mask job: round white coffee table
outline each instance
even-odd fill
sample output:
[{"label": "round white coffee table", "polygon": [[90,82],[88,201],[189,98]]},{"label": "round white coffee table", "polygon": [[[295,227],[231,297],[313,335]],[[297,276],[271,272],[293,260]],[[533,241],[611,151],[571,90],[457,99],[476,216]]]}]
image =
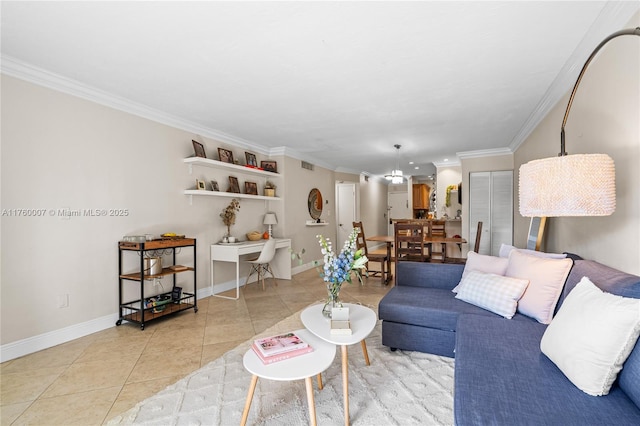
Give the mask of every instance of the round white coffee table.
[{"label": "round white coffee table", "polygon": [[348,354],[347,347],[354,344],[361,343],[366,365],[370,365],[366,344],[364,339],[372,332],[377,322],[377,318],[375,312],[369,308],[360,305],[344,303],[344,307],[349,307],[349,320],[352,331],[352,335],[341,335],[331,334],[330,325],[330,319],[323,316],[322,311],[324,304],[312,305],[301,312],[301,320],[306,329],[323,340],[332,344],[341,346],[341,350],[345,417],[345,425],[349,425],[348,369]]},{"label": "round white coffee table", "polygon": [[306,390],[309,408],[310,423],[316,426],[316,418],[315,405],[311,378],[318,375],[327,369],[334,360],[336,352],[336,346],[316,336],[306,329],[294,330],[298,336],[314,348],[313,352],[265,365],[254,352],[253,349],[248,349],[243,358],[243,364],[246,370],[253,374],[241,421],[241,426],[246,424],[253,396],[259,377],[267,379],[280,381],[305,380]]}]

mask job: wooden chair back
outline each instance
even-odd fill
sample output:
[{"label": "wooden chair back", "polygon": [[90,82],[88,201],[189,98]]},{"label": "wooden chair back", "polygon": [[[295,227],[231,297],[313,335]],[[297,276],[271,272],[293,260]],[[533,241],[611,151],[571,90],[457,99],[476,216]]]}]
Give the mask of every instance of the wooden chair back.
[{"label": "wooden chair back", "polygon": [[407,260],[412,261],[425,261],[426,259],[424,248],[424,225],[417,223],[396,223],[394,227],[395,255],[396,261],[403,261]]},{"label": "wooden chair back", "polygon": [[476,234],[474,247],[473,251],[477,253],[479,252],[481,239],[483,222],[479,221],[477,225],[477,232]]}]

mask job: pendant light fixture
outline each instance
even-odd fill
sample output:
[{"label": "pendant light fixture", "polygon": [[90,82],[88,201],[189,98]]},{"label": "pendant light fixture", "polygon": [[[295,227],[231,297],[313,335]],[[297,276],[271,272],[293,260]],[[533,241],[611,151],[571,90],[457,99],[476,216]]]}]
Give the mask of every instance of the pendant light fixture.
[{"label": "pendant light fixture", "polygon": [[400,171],[399,164],[399,151],[402,145],[396,144],[395,143],[394,148],[396,148],[396,167],[392,172],[390,175],[385,175],[386,179],[391,181],[392,184],[402,184],[403,182],[403,173],[401,169]]}]

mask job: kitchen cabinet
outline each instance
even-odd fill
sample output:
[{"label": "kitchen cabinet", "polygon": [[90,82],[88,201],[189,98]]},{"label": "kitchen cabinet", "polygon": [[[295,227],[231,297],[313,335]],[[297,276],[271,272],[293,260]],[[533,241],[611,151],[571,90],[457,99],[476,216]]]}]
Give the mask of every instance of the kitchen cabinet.
[{"label": "kitchen cabinet", "polygon": [[413,184],[412,188],[413,198],[413,209],[424,210],[429,210],[429,199],[430,189],[428,185],[424,184]]}]

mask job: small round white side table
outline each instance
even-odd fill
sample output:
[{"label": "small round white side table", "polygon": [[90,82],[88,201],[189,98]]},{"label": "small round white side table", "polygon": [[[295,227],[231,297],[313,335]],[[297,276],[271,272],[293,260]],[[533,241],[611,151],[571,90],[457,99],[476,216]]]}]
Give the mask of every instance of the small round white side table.
[{"label": "small round white side table", "polygon": [[301,320],[306,329],[323,340],[332,344],[341,346],[342,369],[345,418],[345,425],[349,425],[349,407],[348,384],[348,354],[347,347],[354,344],[361,343],[366,365],[370,365],[366,344],[364,339],[372,332],[377,322],[377,318],[375,312],[369,308],[361,305],[351,304],[346,303],[344,306],[349,308],[349,320],[352,331],[352,335],[341,335],[331,334],[330,327],[330,320],[322,315],[323,304],[314,305],[309,307],[302,311],[301,316]]},{"label": "small round white side table", "polygon": [[310,425],[316,425],[316,416],[312,382],[312,377],[318,375],[327,369],[334,360],[336,352],[336,346],[319,338],[307,330],[302,329],[294,331],[299,337],[315,349],[312,352],[269,364],[264,364],[254,352],[253,349],[248,349],[243,358],[243,364],[246,370],[253,374],[241,421],[242,426],[246,424],[253,396],[259,377],[272,380],[282,381],[305,380],[310,419]]}]

